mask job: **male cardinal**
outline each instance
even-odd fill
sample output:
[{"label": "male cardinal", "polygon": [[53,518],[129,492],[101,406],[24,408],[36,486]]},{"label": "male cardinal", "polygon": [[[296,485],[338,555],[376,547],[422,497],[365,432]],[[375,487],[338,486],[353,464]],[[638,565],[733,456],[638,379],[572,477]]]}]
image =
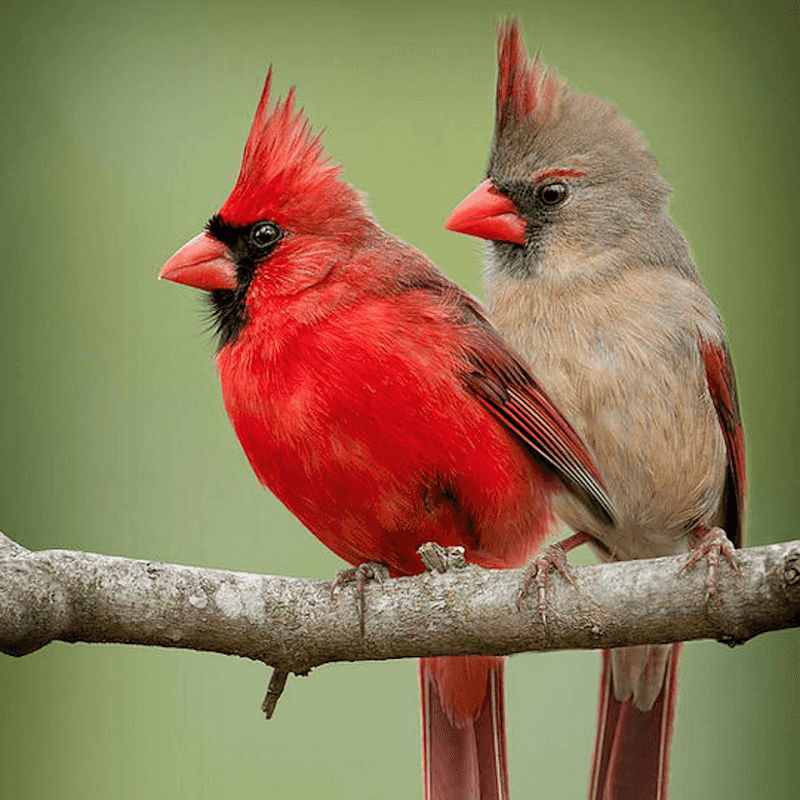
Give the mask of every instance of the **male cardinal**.
[{"label": "male cardinal", "polygon": [[[708,553],[710,593],[721,548],[732,561],[731,546],[719,525],[737,546],[741,544],[745,498],[744,442],[731,363],[720,319],[700,280],[687,245],[666,212],[668,190],[638,130],[608,101],[573,91],[537,58],[529,62],[516,21],[500,27],[495,131],[486,179],[452,213],[447,228],[491,240],[484,279],[493,321],[510,344],[526,357],[554,401],[594,453],[616,511],[615,527],[590,514],[566,492],[554,499],[554,511],[578,533],[571,544],[590,539],[603,558],[623,560],[680,554],[696,546],[695,554]],[[626,648],[604,652],[600,715],[590,797],[606,800],[649,800],[666,797],[679,645]]]},{"label": "male cardinal", "polygon": [[[255,475],[325,544],[353,566],[377,561],[396,577],[423,571],[416,549],[427,542],[464,547],[467,560],[488,568],[515,567],[525,563],[553,528],[552,498],[568,493],[596,524],[611,525],[611,508],[592,457],[522,361],[505,346],[476,301],[449,280],[423,254],[383,230],[370,215],[360,194],[340,177],[340,168],[330,163],[301,112],[294,113],[292,88],[285,102],[270,103],[270,70],[248,139],[238,180],[226,203],[201,232],[167,261],[159,276],[208,291],[218,342],[217,362],[225,407]],[[423,658],[420,668],[426,796],[432,800],[500,799],[508,796],[503,703],[503,660],[494,656]]]}]

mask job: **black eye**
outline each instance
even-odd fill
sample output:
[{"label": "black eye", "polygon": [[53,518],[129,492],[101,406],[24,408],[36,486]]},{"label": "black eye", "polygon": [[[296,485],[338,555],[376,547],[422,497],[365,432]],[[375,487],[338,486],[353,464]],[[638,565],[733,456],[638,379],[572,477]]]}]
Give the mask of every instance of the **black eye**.
[{"label": "black eye", "polygon": [[269,220],[264,220],[254,224],[251,229],[250,234],[250,241],[257,249],[265,249],[275,244],[283,236],[283,231],[279,225]]},{"label": "black eye", "polygon": [[562,182],[557,182],[543,185],[538,191],[538,197],[545,205],[552,206],[560,204],[567,198],[568,192],[567,185]]}]

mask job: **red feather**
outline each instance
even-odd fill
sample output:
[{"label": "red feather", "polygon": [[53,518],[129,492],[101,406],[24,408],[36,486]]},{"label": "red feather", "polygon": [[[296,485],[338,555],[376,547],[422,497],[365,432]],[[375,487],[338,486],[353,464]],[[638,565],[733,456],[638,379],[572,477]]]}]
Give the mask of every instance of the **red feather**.
[{"label": "red feather", "polygon": [[677,667],[683,643],[678,643],[671,646],[662,688],[652,708],[645,712],[638,710],[631,699],[620,701],[615,697],[612,676],[610,650],[603,651],[603,659],[596,744],[591,775],[590,800],[607,800],[612,797],[627,800],[666,800],[669,769],[670,744],[674,719],[677,679]]},{"label": "red feather", "polygon": [[[464,800],[475,796],[483,800],[505,800],[509,797],[504,708],[504,662],[503,658],[464,656],[445,658],[426,658],[420,660],[420,689],[423,712],[423,762],[426,779],[425,796],[430,799]],[[462,690],[454,696],[451,686],[460,686]],[[452,697],[455,703],[443,701],[447,697]]]},{"label": "red feather", "polygon": [[[325,155],[319,133],[315,135],[303,112],[294,110],[295,88],[291,88],[285,100],[278,98],[273,109],[270,100],[272,72],[270,68],[245,147],[239,176],[230,196],[220,211],[220,217],[233,226],[243,225],[264,218],[269,218],[298,232],[321,233],[332,228],[339,230],[351,214],[364,215],[365,209],[357,191],[340,179],[341,168]],[[310,196],[315,202],[307,202]]]},{"label": "red feather", "polygon": [[561,95],[566,91],[567,83],[556,75],[554,71],[542,64],[537,53],[533,61],[529,60],[526,47],[522,39],[517,20],[510,20],[497,27],[499,56],[496,101],[496,133],[500,134],[508,123],[529,119],[536,125],[556,112]]},{"label": "red feather", "polygon": [[700,350],[705,366],[709,391],[716,409],[726,446],[728,458],[728,473],[726,490],[724,527],[728,536],[736,547],[741,547],[743,540],[743,526],[746,503],[746,485],[744,433],[739,410],[734,372],[729,352],[726,343],[715,344],[701,339]]}]

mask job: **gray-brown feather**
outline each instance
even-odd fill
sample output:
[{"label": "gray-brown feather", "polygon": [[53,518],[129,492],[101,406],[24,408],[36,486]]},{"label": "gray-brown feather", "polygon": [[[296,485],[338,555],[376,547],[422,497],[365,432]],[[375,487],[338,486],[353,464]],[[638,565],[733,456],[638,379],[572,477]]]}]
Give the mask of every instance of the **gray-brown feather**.
[{"label": "gray-brown feather", "polygon": [[566,496],[559,497],[557,512],[573,529],[589,531],[603,541],[614,556],[621,559],[653,557],[686,551],[687,536],[698,523],[714,525],[720,508],[726,468],[726,449],[706,383],[704,365],[697,345],[700,334],[711,341],[721,341],[722,330],[716,311],[701,286],[676,274],[658,270],[622,271],[614,278],[590,285],[548,279],[545,273],[525,282],[491,273],[486,282],[495,323],[511,344],[530,362],[536,376],[594,454],[602,473],[618,518],[616,528],[601,525]]}]

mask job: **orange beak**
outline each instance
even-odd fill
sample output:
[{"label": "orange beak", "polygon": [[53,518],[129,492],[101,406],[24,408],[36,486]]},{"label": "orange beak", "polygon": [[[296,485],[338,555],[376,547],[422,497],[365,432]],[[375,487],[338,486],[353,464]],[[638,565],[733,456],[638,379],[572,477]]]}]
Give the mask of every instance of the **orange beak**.
[{"label": "orange beak", "polygon": [[527,224],[512,201],[494,188],[491,181],[488,179],[483,182],[458,205],[449,218],[445,226],[447,230],[467,234],[494,241],[506,241],[524,245],[526,241]]},{"label": "orange beak", "polygon": [[196,288],[208,291],[223,289],[235,290],[238,284],[236,267],[226,246],[208,234],[202,233],[192,239],[175,253],[165,264],[160,271],[158,277]]}]

